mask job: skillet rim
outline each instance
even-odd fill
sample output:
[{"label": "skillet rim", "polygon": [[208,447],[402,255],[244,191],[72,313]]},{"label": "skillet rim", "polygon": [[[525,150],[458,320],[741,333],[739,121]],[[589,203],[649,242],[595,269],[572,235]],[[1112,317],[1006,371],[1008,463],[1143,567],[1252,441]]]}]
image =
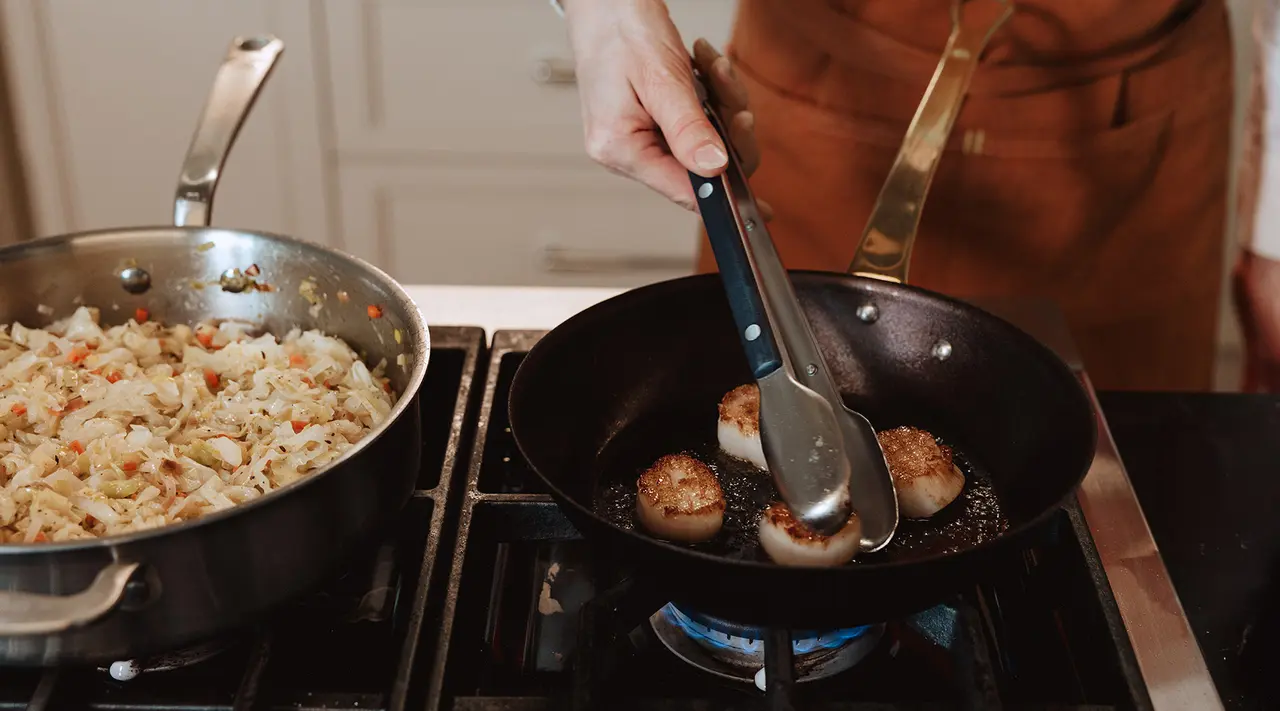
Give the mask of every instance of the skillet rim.
[{"label": "skillet rim", "polygon": [[252,500],[196,518],[138,531],[86,539],[32,543],[0,543],[0,562],[6,557],[45,553],[71,553],[103,548],[112,549],[216,525],[280,501],[287,492],[309,486],[367,452],[393,428],[409,410],[411,404],[416,408],[431,353],[430,328],[419,307],[402,285],[383,270],[359,257],[325,245],[282,234],[252,229],[206,226],[146,225],[141,226],[88,230],[39,238],[0,247],[0,262],[21,260],[32,253],[71,247],[78,242],[121,241],[136,237],[159,237],[180,248],[183,242],[221,234],[242,238],[247,237],[285,244],[294,249],[310,250],[331,258],[345,261],[387,286],[390,293],[405,307],[410,347],[417,357],[404,390],[399,396],[387,418],[328,465],[309,475]]},{"label": "skillet rim", "polygon": [[[1000,550],[1038,529],[1061,510],[1069,497],[1075,494],[1092,466],[1099,436],[1097,413],[1081,379],[1054,351],[1010,322],[962,300],[916,286],[842,273],[811,270],[787,270],[793,280],[841,285],[857,284],[866,285],[868,293],[899,299],[903,296],[926,299],[985,321],[1006,332],[1008,338],[1021,341],[1045,364],[1073,385],[1069,388],[1076,403],[1087,413],[1089,446],[1077,473],[1071,477],[1071,485],[1055,504],[995,537],[955,552],[934,554],[906,560],[849,564],[833,567],[782,566],[772,562],[730,558],[689,548],[620,527],[569,496],[543,473],[542,469],[529,454],[520,434],[516,403],[522,380],[534,377],[541,354],[555,347],[557,340],[571,338],[575,328],[609,315],[617,316],[636,302],[684,288],[687,283],[719,279],[717,274],[697,274],[656,282],[629,290],[584,309],[549,331],[530,349],[514,374],[507,400],[509,426],[518,449],[561,508],[567,506],[576,514],[597,525],[604,525],[634,544],[655,546],[660,550],[710,564],[727,566],[737,571],[797,575],[862,575],[962,561],[970,557]],[[586,539],[593,537],[576,526]]]}]

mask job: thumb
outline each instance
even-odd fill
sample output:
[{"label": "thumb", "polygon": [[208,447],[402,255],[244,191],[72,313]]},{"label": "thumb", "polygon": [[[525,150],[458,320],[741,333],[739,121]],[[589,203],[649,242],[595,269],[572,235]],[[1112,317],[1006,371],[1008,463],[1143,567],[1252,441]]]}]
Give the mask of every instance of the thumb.
[{"label": "thumb", "polygon": [[697,97],[691,66],[688,62],[663,63],[668,65],[663,69],[648,72],[646,80],[637,84],[637,95],[645,109],[657,124],[673,155],[687,170],[709,178],[718,174],[728,165],[726,147],[707,118]]}]

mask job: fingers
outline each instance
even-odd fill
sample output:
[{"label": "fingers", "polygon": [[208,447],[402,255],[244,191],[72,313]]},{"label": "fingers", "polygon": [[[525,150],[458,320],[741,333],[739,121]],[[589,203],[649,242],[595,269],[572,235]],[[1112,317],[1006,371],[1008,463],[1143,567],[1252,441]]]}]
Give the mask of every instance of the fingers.
[{"label": "fingers", "polygon": [[657,135],[650,133],[651,142],[640,149],[631,170],[631,176],[687,210],[696,211],[696,202],[688,172],[669,152]]},{"label": "fingers", "polygon": [[759,151],[754,132],[754,115],[747,111],[743,111],[733,116],[727,129],[733,146],[737,153],[744,173],[749,176],[756,170],[759,164]]},{"label": "fingers", "polygon": [[746,88],[738,78],[732,67],[730,60],[722,55],[703,37],[694,42],[694,60],[701,73],[709,78],[713,92],[720,103],[719,109],[723,115],[730,115],[746,109],[748,105],[748,96]]},{"label": "fingers", "polygon": [[687,169],[705,177],[711,177],[720,173],[728,162],[725,147],[704,113],[695,91],[692,71],[686,60],[678,59],[686,53],[682,49],[678,52],[664,52],[661,61],[642,62],[632,83],[638,99],[660,129],[674,157]]}]

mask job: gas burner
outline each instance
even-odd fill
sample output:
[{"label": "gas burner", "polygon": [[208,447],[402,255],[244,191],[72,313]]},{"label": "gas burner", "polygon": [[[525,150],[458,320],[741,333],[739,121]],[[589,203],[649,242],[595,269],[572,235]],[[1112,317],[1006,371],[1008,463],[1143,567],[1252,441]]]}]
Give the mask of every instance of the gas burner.
[{"label": "gas burner", "polygon": [[168,671],[198,664],[214,657],[231,647],[235,640],[220,639],[177,651],[164,653],[150,657],[112,662],[108,667],[99,667],[100,671],[106,671],[112,679],[124,682],[130,681],[145,672]]},{"label": "gas burner", "polygon": [[[765,629],[736,623],[695,612],[686,612],[670,602],[649,619],[657,638],[674,654],[688,664],[720,677],[744,683],[753,683],[763,691],[765,687]],[[871,625],[825,632],[796,631],[791,635],[796,681],[803,682],[825,678],[847,670],[862,660],[876,647],[884,632],[884,625]]]}]

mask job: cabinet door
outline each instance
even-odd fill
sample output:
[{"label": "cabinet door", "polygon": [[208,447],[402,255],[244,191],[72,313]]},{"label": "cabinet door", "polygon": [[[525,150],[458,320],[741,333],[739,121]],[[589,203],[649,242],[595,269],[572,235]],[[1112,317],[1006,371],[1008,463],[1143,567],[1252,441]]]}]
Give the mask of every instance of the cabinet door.
[{"label": "cabinet door", "polygon": [[[579,155],[583,150],[580,110],[572,76],[572,61],[562,21],[545,0],[328,0],[324,6],[333,85],[336,135],[339,152],[397,159],[435,151],[492,154]],[[668,3],[675,21],[689,43],[699,35],[721,44],[729,37],[734,0],[674,0]]]},{"label": "cabinet door", "polygon": [[43,0],[0,3],[10,75],[38,234],[123,226],[171,224],[177,175],[215,72],[235,36],[271,32],[284,40],[285,50],[226,165],[212,215],[216,225],[268,230],[328,241],[323,195],[324,177],[312,54],[310,4],[297,0],[116,0],[112,2]]},{"label": "cabinet door", "polygon": [[359,256],[378,264],[404,283],[452,284],[633,286],[690,273],[694,259],[696,218],[644,189],[587,164],[559,167],[450,164],[426,166],[347,166],[342,171],[344,229]]}]

